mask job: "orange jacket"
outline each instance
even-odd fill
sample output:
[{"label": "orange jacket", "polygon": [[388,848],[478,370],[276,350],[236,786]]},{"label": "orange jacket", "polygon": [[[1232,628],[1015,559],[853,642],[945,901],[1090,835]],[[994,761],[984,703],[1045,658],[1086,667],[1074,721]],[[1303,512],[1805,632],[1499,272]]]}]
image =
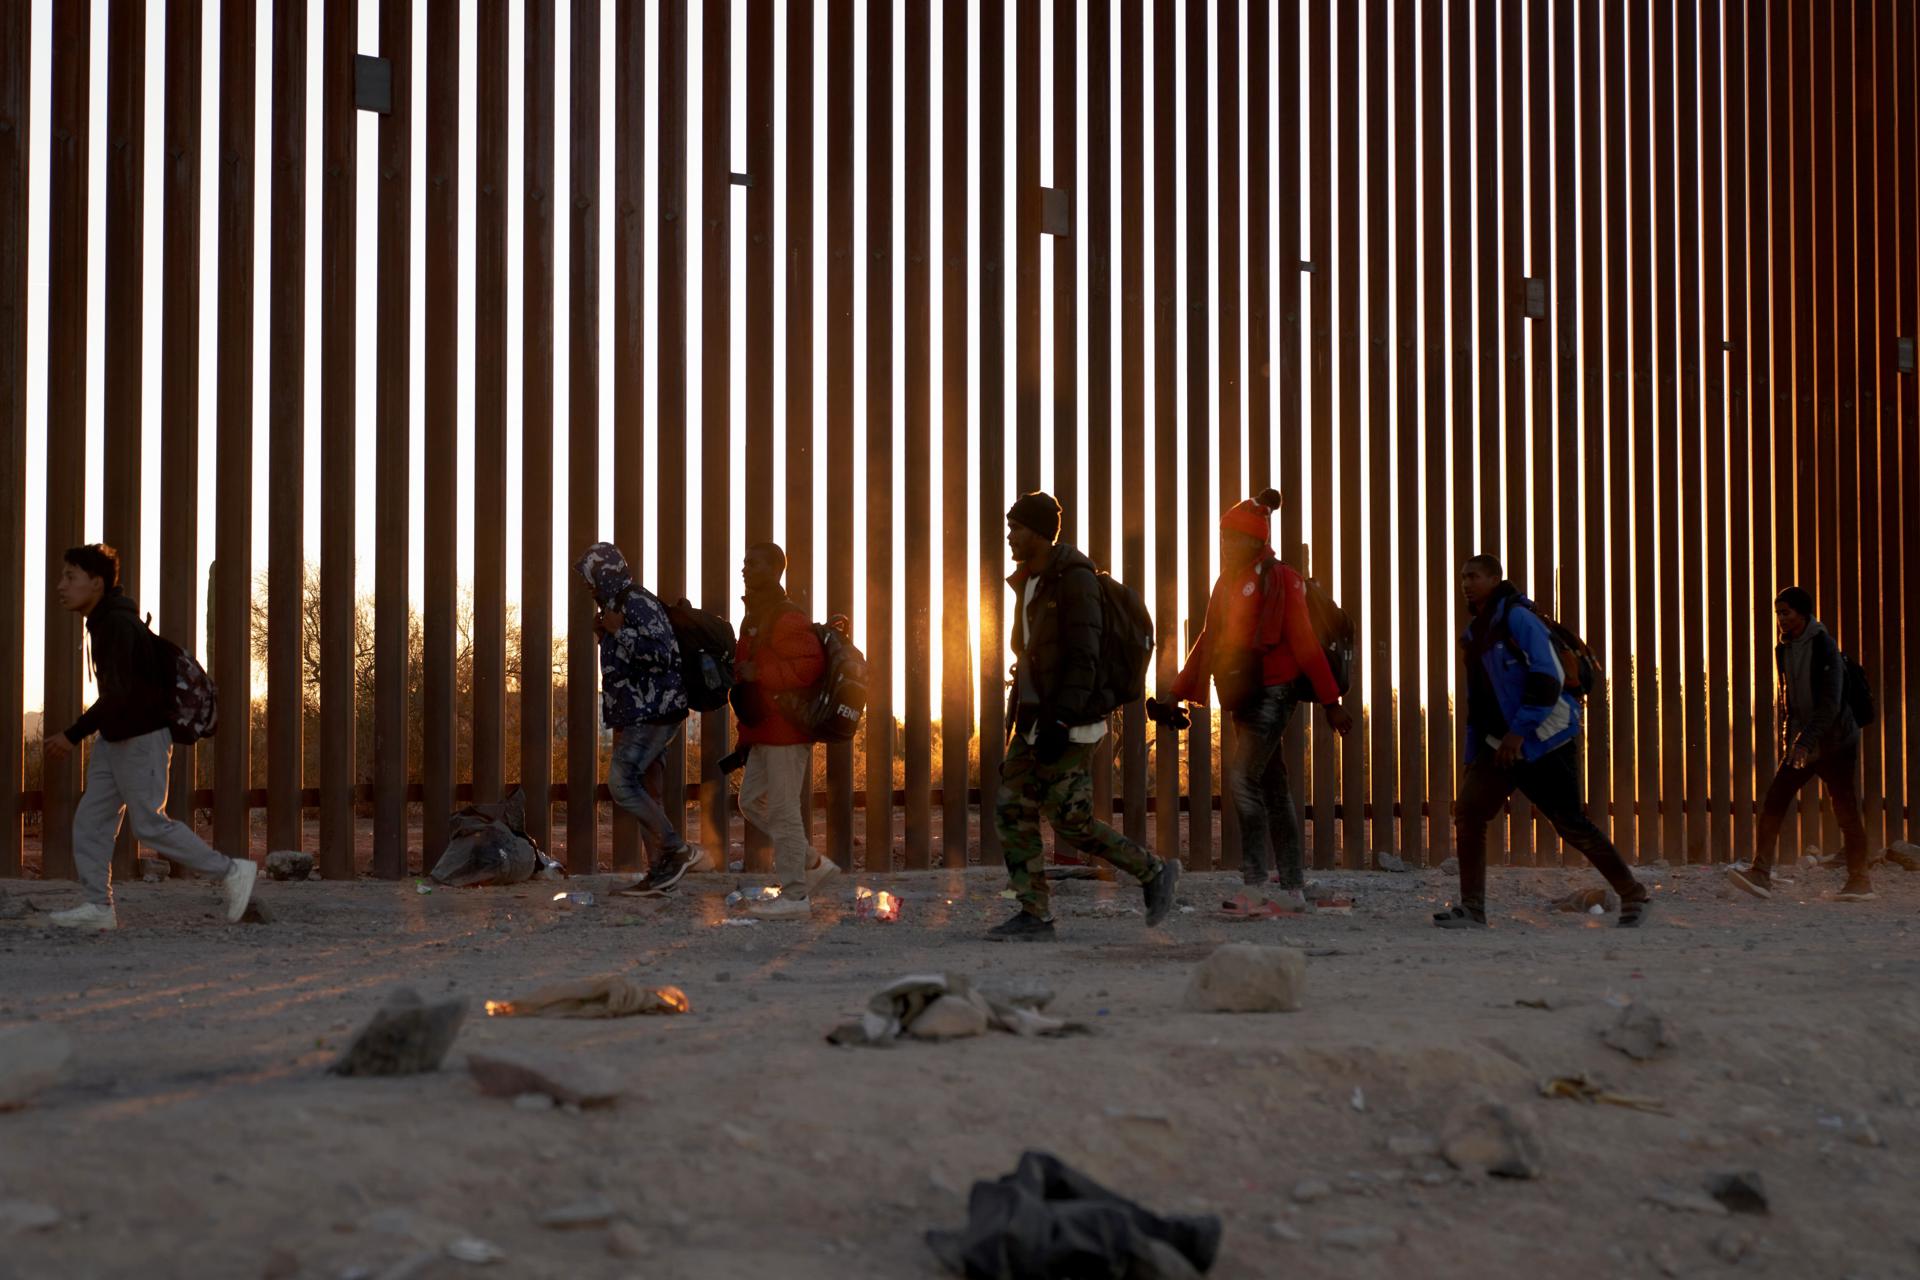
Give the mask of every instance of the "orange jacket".
[{"label": "orange jacket", "polygon": [[1287,684],[1305,674],[1319,702],[1330,705],[1339,701],[1340,693],[1306,609],[1304,582],[1296,571],[1278,561],[1269,548],[1242,572],[1223,574],[1212,590],[1202,631],[1195,641],[1184,666],[1169,689],[1169,698],[1205,704],[1211,678],[1237,655],[1258,654],[1263,687]]},{"label": "orange jacket", "polygon": [[[736,647],[736,666],[750,660],[756,665],[755,679],[735,686],[737,741],[741,745],[793,745],[812,741],[783,714],[772,694],[811,688],[825,673],[825,653],[805,615],[798,608],[786,608],[777,613],[770,624],[749,619],[741,628]],[[755,722],[750,725],[736,713],[743,699],[749,708],[758,712]]]}]

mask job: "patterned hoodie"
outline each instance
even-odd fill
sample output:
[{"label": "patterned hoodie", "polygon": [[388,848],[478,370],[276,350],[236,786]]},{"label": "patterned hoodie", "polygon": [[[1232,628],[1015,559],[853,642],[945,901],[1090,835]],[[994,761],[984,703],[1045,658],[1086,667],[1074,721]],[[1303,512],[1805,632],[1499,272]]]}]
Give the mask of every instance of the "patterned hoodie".
[{"label": "patterned hoodie", "polygon": [[597,604],[603,609],[621,609],[625,624],[613,636],[595,628],[600,647],[602,718],[606,727],[618,729],[641,723],[678,722],[686,717],[688,706],[681,675],[678,643],[663,604],[651,593],[636,585],[622,553],[613,544],[602,542],[588,548],[574,568],[592,588]]}]

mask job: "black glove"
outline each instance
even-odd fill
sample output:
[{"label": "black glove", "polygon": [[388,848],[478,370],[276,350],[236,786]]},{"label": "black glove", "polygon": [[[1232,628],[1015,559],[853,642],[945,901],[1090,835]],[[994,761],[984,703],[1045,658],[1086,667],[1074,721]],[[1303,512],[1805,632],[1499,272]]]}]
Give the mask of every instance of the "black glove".
[{"label": "black glove", "polygon": [[1054,764],[1066,754],[1071,745],[1068,726],[1056,720],[1039,724],[1034,743],[1035,756],[1044,764]]},{"label": "black glove", "polygon": [[1189,730],[1191,723],[1190,716],[1184,706],[1177,702],[1170,704],[1160,702],[1152,695],[1146,699],[1145,710],[1148,719],[1177,731]]},{"label": "black glove", "polygon": [[747,762],[751,749],[751,744],[744,744],[718,762],[718,767],[723,776],[743,769]]}]

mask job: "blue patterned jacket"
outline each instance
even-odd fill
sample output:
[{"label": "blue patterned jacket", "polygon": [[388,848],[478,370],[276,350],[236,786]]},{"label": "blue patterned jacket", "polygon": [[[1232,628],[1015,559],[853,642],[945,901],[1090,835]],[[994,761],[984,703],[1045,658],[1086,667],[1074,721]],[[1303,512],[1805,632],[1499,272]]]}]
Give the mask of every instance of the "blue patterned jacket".
[{"label": "blue patterned jacket", "polygon": [[613,544],[602,542],[589,547],[574,567],[592,589],[600,609],[621,609],[626,622],[615,635],[596,629],[600,649],[602,722],[608,727],[618,729],[642,723],[677,722],[685,718],[688,708],[681,673],[678,643],[664,606],[656,596],[635,584],[625,557]]}]

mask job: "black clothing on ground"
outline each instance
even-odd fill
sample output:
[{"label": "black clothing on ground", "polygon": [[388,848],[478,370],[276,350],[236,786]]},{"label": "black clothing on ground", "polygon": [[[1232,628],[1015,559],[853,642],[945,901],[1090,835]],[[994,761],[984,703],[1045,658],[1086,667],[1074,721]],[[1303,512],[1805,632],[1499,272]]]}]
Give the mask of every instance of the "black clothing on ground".
[{"label": "black clothing on ground", "polygon": [[1844,840],[1848,876],[1866,874],[1869,852],[1857,787],[1859,747],[1857,739],[1852,744],[1826,750],[1806,766],[1798,768],[1783,764],[1772,779],[1764,796],[1756,836],[1754,868],[1770,873],[1774,864],[1779,833],[1786,814],[1795,796],[1815,777],[1824,784],[1835,809]]},{"label": "black clothing on ground", "polygon": [[64,734],[76,746],[95,731],[107,742],[120,742],[169,727],[172,722],[170,700],[171,674],[159,671],[159,648],[132,599],[116,587],[109,589],[85,620],[98,694],[96,700]]},{"label": "black clothing on ground", "polygon": [[1589,818],[1582,805],[1577,742],[1569,742],[1536,760],[1503,767],[1492,752],[1484,752],[1467,766],[1455,805],[1456,848],[1461,882],[1461,905],[1484,912],[1486,901],[1486,829],[1516,788],[1532,801],[1540,815],[1548,819],[1564,841],[1581,851],[1625,902],[1644,900],[1649,896],[1619,853]]}]

